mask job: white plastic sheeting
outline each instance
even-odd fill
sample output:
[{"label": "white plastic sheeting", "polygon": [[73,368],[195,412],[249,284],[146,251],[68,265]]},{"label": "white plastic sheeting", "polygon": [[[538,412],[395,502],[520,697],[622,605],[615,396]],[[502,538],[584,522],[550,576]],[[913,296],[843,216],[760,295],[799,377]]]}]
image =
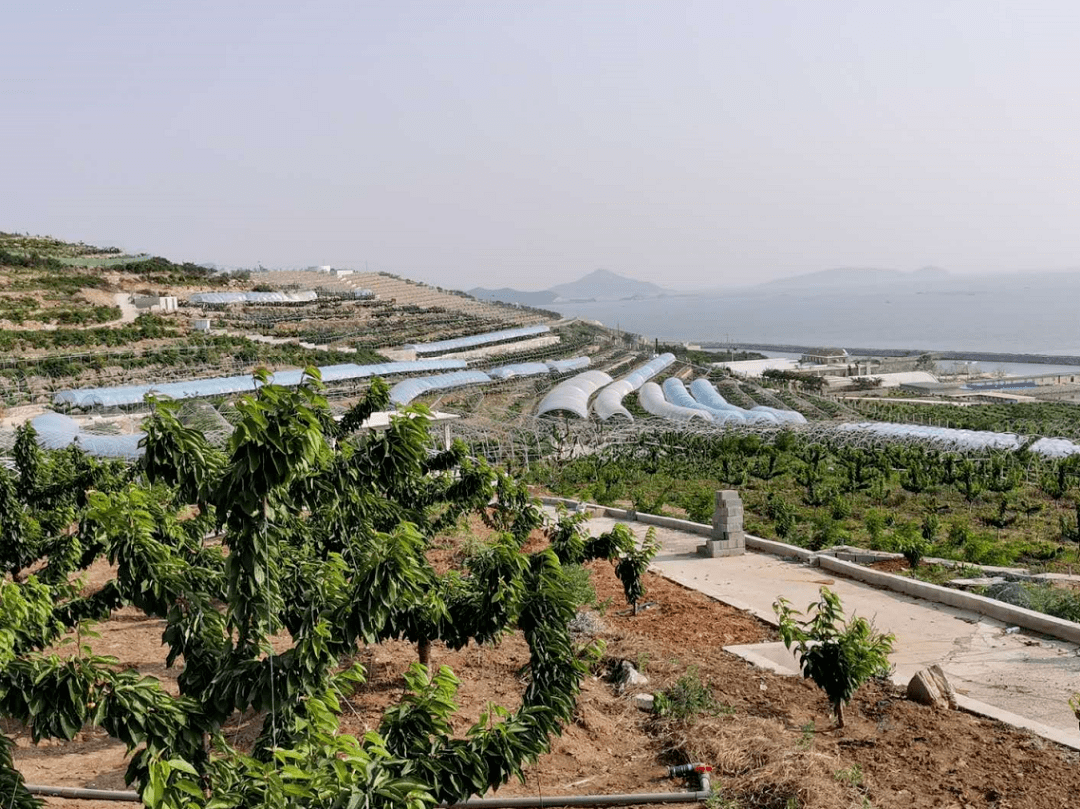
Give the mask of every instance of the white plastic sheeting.
[{"label": "white plastic sheeting", "polygon": [[[838,424],[836,430],[840,432],[862,432],[886,438],[909,440],[913,439],[942,444],[964,450],[1015,450],[1020,448],[1027,439],[1016,434],[905,424],[868,422]],[[1040,438],[1032,443],[1030,451],[1048,457],[1063,457],[1080,453],[1080,445],[1063,438]]]},{"label": "white plastic sheeting", "polygon": [[752,408],[752,412],[762,412],[772,414],[781,422],[800,424],[806,424],[806,419],[802,414],[796,411],[776,408],[761,405],[756,407]]},{"label": "white plastic sheeting", "polygon": [[690,390],[695,400],[712,410],[719,410],[730,411],[738,414],[746,421],[752,423],[779,423],[777,416],[770,412],[756,409],[747,410],[728,403],[708,380],[700,377],[691,383]]},{"label": "white plastic sheeting", "polygon": [[1080,446],[1069,440],[1060,438],[1040,438],[1031,445],[1030,450],[1045,457],[1060,458],[1075,454],[1080,454]]},{"label": "white plastic sheeting", "polygon": [[[511,364],[490,369],[486,372],[468,371],[404,380],[391,389],[391,400],[396,404],[406,404],[418,396],[432,390],[503,381],[518,377],[544,375],[552,372],[551,363],[543,362],[528,362]],[[589,362],[588,357],[561,361],[565,363],[580,364],[583,360],[586,367]]]},{"label": "white plastic sheeting", "polygon": [[407,379],[397,383],[391,388],[390,395],[391,402],[400,407],[408,404],[417,397],[434,390],[447,390],[470,385],[489,383],[493,381],[489,375],[480,371],[459,371],[445,374]]},{"label": "white plastic sheeting", "polygon": [[405,348],[413,350],[418,354],[438,353],[459,350],[494,343],[526,338],[550,332],[550,327],[545,325],[507,329],[486,333],[425,343],[407,345]]},{"label": "white plastic sheeting", "polygon": [[622,405],[622,401],[627,395],[635,390],[631,382],[625,379],[620,379],[604,387],[597,396],[592,406],[592,410],[600,419],[605,421],[615,416],[620,416],[629,421],[634,421],[632,414]]},{"label": "white plastic sheeting", "polygon": [[[1016,434],[919,425],[876,422],[840,423],[834,429],[841,433],[863,433],[887,439],[933,443],[960,450],[1018,450],[1028,438]],[[1080,446],[1068,439],[1043,437],[1033,442],[1029,449],[1034,453],[1047,457],[1060,458],[1080,453]]]},{"label": "white plastic sheeting", "polygon": [[[839,424],[836,428],[838,432],[863,432],[886,438],[905,439],[914,439],[953,446],[964,449],[990,449],[1013,450],[1018,449],[1023,442],[1016,434],[905,424],[865,422]],[[1064,439],[1053,439],[1059,441]]]},{"label": "white plastic sheeting", "polygon": [[632,414],[622,405],[623,397],[639,388],[647,381],[675,362],[674,354],[668,353],[656,356],[618,380],[604,387],[597,395],[592,407],[593,412],[602,420],[606,420],[617,415],[633,422]]},{"label": "white plastic sheeting", "polygon": [[550,368],[545,362],[527,362],[507,365],[488,370],[487,373],[494,379],[504,380],[520,376],[531,376],[550,373]]},{"label": "white plastic sheeting", "polygon": [[552,373],[566,373],[577,370],[582,370],[591,366],[591,358],[587,356],[583,356],[562,360],[550,360],[546,362]]},{"label": "white plastic sheeting", "polygon": [[[129,406],[141,403],[148,392],[175,400],[235,395],[254,391],[257,386],[250,374],[236,376],[188,380],[166,383],[58,391],[53,398],[54,404],[83,408],[98,407]],[[415,372],[448,370],[467,367],[465,361],[449,359],[431,359],[359,365],[350,363],[319,367],[323,380],[329,382]],[[288,386],[296,386],[301,382],[302,370],[278,371],[272,377],[272,383]]]},{"label": "white plastic sheeting", "polygon": [[682,407],[700,410],[707,412],[712,416],[714,422],[718,424],[731,423],[745,423],[745,417],[734,409],[726,410],[710,408],[694,399],[687,390],[682,380],[672,377],[664,381],[662,389],[666,399],[673,404]]},{"label": "white plastic sheeting", "polygon": [[556,385],[543,399],[538,406],[537,415],[543,415],[550,412],[562,410],[571,412],[585,420],[588,416],[588,400],[596,390],[612,382],[611,376],[601,371],[591,370],[579,374]]},{"label": "white plastic sheeting", "polygon": [[127,435],[99,435],[82,432],[80,425],[74,419],[59,413],[48,412],[34,418],[31,423],[38,435],[37,440],[40,446],[46,449],[64,449],[74,443],[91,456],[125,459],[134,459],[142,455],[143,451],[138,445],[145,434],[141,432]]},{"label": "white plastic sheeting", "polygon": [[201,304],[224,305],[239,303],[302,303],[317,300],[317,292],[305,291],[224,292],[205,292],[192,294],[188,299],[191,303]]},{"label": "white plastic sheeting", "polygon": [[697,419],[712,422],[713,418],[711,414],[705,411],[676,405],[667,401],[660,386],[653,382],[645,382],[638,391],[638,400],[641,406],[649,413],[671,421],[688,421],[692,419]]}]

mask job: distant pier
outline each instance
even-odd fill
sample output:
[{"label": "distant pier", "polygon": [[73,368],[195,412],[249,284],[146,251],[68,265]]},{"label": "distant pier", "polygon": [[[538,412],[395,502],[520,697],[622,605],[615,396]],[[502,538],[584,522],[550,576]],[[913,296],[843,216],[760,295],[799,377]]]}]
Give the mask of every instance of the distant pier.
[{"label": "distant pier", "polygon": [[[926,354],[932,355],[935,359],[988,362],[1028,363],[1058,365],[1080,365],[1080,356],[1013,353],[903,349],[861,348],[846,348],[850,356],[907,357],[914,357]],[[779,344],[747,343],[743,342],[723,343],[713,341],[700,343],[702,349],[719,350],[735,350],[766,351],[803,354],[816,348],[811,346]]]}]

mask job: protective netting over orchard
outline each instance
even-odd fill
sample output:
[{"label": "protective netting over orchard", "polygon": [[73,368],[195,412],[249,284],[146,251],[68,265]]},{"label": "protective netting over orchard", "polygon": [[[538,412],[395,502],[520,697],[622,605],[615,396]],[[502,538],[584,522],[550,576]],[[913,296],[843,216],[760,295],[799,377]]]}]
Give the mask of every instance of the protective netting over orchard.
[{"label": "protective netting over orchard", "polygon": [[316,291],[262,291],[240,292],[206,292],[194,293],[188,297],[188,301],[195,304],[224,305],[240,303],[266,304],[283,303],[304,303],[316,300],[318,296]]},{"label": "protective netting over orchard", "polygon": [[390,401],[398,407],[407,405],[417,397],[432,391],[447,390],[466,386],[491,383],[492,379],[488,374],[480,371],[459,371],[444,374],[407,379],[397,383],[390,390]]},{"label": "protective netting over orchard", "polygon": [[1080,445],[1064,438],[1040,437],[903,424],[814,422],[795,424],[732,422],[722,423],[695,418],[678,422],[659,417],[639,418],[633,422],[613,419],[608,422],[548,414],[544,418],[533,417],[511,426],[501,426],[488,419],[463,419],[453,424],[454,435],[470,443],[476,452],[493,461],[521,465],[544,457],[571,458],[602,451],[623,444],[649,443],[654,437],[677,434],[686,436],[755,435],[769,441],[787,430],[812,442],[872,448],[892,444],[931,445],[943,450],[982,455],[994,450],[1017,450],[1024,447],[1041,457],[1058,458],[1080,453]]},{"label": "protective netting over orchard", "polygon": [[506,329],[480,334],[425,343],[408,344],[406,348],[413,350],[419,355],[443,353],[496,343],[511,341],[544,334],[550,332],[550,327],[543,325],[538,325],[510,329]]},{"label": "protective netting over orchard", "polygon": [[[253,392],[258,384],[250,374],[233,376],[125,386],[89,388],[59,391],[52,397],[55,405],[80,408],[119,407],[141,404],[148,393],[177,400],[235,395]],[[463,369],[467,366],[463,360],[449,359],[429,359],[360,365],[349,363],[319,367],[324,382],[333,382],[410,373]],[[275,384],[294,387],[300,384],[303,374],[302,370],[287,370],[274,373],[271,380]]]},{"label": "protective netting over orchard", "polygon": [[930,426],[888,423],[861,422],[836,425],[834,429],[839,433],[860,433],[907,442],[939,444],[966,450],[1018,450],[1030,442],[1029,451],[1048,457],[1065,457],[1069,455],[1080,453],[1080,446],[1068,439],[1043,437],[1034,439],[1014,434]]},{"label": "protective netting over orchard", "polygon": [[[533,362],[506,365],[483,371],[474,370],[460,371],[437,375],[405,379],[394,385],[390,393],[391,402],[398,407],[407,405],[420,396],[433,392],[473,386],[486,385],[501,381],[506,381],[519,377],[528,377],[559,372],[559,366],[553,363]],[[568,362],[588,365],[589,357],[578,357]]]},{"label": "protective netting over orchard", "polygon": [[47,449],[63,449],[74,444],[91,456],[132,460],[143,454],[138,442],[145,436],[142,432],[118,435],[105,435],[86,432],[77,421],[65,415],[49,412],[36,417],[30,422],[36,431],[39,445]]}]

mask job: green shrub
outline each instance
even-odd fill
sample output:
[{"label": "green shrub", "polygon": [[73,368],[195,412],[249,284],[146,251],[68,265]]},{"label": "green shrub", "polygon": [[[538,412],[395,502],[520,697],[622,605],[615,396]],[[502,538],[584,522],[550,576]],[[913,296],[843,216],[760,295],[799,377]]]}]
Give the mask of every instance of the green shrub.
[{"label": "green shrub", "polygon": [[965,521],[958,519],[953,521],[950,525],[948,533],[948,543],[953,546],[962,548],[968,544],[971,540],[973,535],[969,524]]},{"label": "green shrub", "polygon": [[1019,553],[1019,547],[1011,544],[999,542],[993,534],[982,533],[970,537],[963,547],[963,556],[965,561],[978,565],[997,566],[1009,566],[1015,563]]},{"label": "green shrub", "polygon": [[847,534],[838,523],[833,520],[828,514],[821,514],[814,518],[808,547],[812,550],[817,551],[838,545],[845,544],[849,538]]},{"label": "green shrub", "polygon": [[702,681],[696,668],[691,667],[674,685],[657,693],[654,702],[654,711],[658,714],[681,720],[685,720],[701,715],[715,716],[724,713],[734,713],[733,709],[716,700],[709,686]]},{"label": "green shrub", "polygon": [[712,524],[715,496],[714,490],[707,488],[694,488],[687,492],[681,502],[682,508],[686,511],[687,519],[697,523]]},{"label": "green shrub", "polygon": [[792,609],[788,600],[780,596],[773,606],[779,620],[780,635],[788,649],[796,648],[804,677],[812,679],[826,694],[833,708],[839,728],[844,726],[843,708],[861,685],[872,677],[887,674],[889,667],[888,657],[891,652],[895,638],[892,634],[877,633],[869,622],[862,618],[845,619],[840,598],[826,587],[821,587],[819,601],[809,606],[806,618]]},{"label": "green shrub", "polygon": [[591,580],[591,572],[581,565],[575,564],[563,565],[563,570],[567,587],[575,604],[582,606],[595,607],[597,603],[597,595]]},{"label": "green shrub", "polygon": [[864,519],[864,524],[868,532],[871,543],[875,543],[880,542],[886,526],[886,515],[878,509],[871,509],[866,512]]},{"label": "green shrub", "polygon": [[793,535],[798,519],[798,510],[782,498],[770,493],[765,508],[766,513],[775,523],[775,534],[781,539],[788,539]]},{"label": "green shrub", "polygon": [[1040,612],[1062,619],[1080,623],[1080,593],[1052,587],[1042,586],[1028,586],[1027,588],[1032,597],[1032,608]]},{"label": "green shrub", "polygon": [[838,494],[832,500],[829,505],[832,518],[835,520],[843,520],[849,518],[852,513],[852,506],[851,502],[848,498]]},{"label": "green shrub", "polygon": [[932,511],[928,511],[924,516],[920,528],[922,537],[929,543],[934,542],[940,529],[940,519],[936,513]]},{"label": "green shrub", "polygon": [[894,545],[897,551],[902,553],[912,570],[917,568],[922,558],[928,551],[930,544],[921,533],[918,526],[913,522],[904,524],[898,527],[894,535]]}]

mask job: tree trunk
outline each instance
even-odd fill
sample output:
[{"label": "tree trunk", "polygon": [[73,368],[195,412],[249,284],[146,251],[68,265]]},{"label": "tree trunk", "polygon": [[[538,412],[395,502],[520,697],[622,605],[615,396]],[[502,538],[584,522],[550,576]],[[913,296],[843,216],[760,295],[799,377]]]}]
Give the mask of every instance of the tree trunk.
[{"label": "tree trunk", "polygon": [[419,662],[425,666],[430,666],[430,658],[431,642],[427,639],[423,639],[417,643]]},{"label": "tree trunk", "polygon": [[834,709],[837,719],[837,728],[844,728],[845,724],[844,715],[844,706],[842,701],[834,704]]}]

